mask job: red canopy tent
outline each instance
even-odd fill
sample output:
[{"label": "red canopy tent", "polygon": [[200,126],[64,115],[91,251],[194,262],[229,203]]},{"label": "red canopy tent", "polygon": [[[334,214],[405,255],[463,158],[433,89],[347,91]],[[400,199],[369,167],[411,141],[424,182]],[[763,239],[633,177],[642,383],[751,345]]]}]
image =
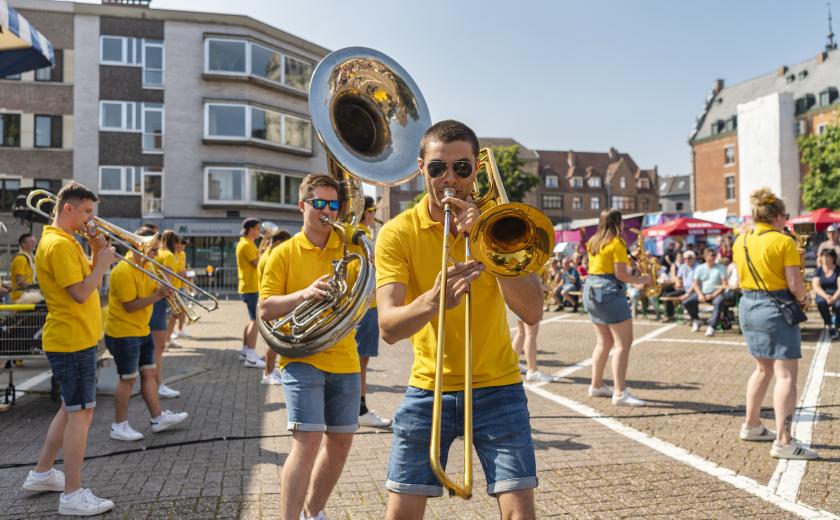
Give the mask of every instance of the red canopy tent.
[{"label": "red canopy tent", "polygon": [[674,236],[697,235],[720,235],[731,231],[730,227],[710,221],[686,217],[682,217],[666,223],[643,229],[642,232],[643,236],[650,238]]},{"label": "red canopy tent", "polygon": [[815,224],[817,231],[823,231],[831,224],[836,224],[840,223],[840,212],[835,211],[827,208],[821,208],[792,218],[787,222],[788,226],[792,226],[796,224],[811,223]]}]

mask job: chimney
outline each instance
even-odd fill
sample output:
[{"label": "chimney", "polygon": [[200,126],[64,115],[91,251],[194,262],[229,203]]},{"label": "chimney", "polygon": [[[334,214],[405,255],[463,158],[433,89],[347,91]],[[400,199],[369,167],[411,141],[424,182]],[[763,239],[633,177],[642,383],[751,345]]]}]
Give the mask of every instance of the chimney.
[{"label": "chimney", "polygon": [[570,168],[574,167],[575,166],[575,162],[574,153],[571,149],[568,153],[567,158],[567,163]]},{"label": "chimney", "polygon": [[777,76],[782,77],[787,73],[788,69],[788,67],[786,66],[781,66],[778,70],[777,72]]},{"label": "chimney", "polygon": [[828,56],[828,53],[825,51],[821,51],[817,56],[817,60],[818,64],[820,64],[824,63]]},{"label": "chimney", "polygon": [[713,85],[712,92],[716,95],[722,91],[724,87],[724,79],[716,79]]},{"label": "chimney", "polygon": [[614,147],[610,147],[608,154],[610,161],[615,161],[617,157],[618,153],[618,152]]}]

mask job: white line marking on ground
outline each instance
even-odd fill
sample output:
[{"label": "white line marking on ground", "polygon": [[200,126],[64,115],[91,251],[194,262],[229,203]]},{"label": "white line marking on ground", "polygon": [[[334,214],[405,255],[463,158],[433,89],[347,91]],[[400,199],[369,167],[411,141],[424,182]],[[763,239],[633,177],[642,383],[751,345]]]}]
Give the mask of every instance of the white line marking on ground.
[{"label": "white line marking on ground", "polygon": [[[540,325],[547,323],[556,322],[562,320],[564,320],[569,317],[573,315],[569,314],[565,314],[563,315],[557,316],[550,318],[545,319],[540,322]],[[510,330],[512,332],[516,331],[518,327],[511,327]]]},{"label": "white line marking on ground", "polygon": [[746,342],[740,341],[715,340],[697,339],[675,338],[661,338],[654,340],[645,340],[647,341],[665,343],[691,343],[704,344],[727,345],[746,346]]},{"label": "white line marking on ground", "polygon": [[840,377],[840,373],[836,372],[826,372],[825,371],[824,376],[829,377]]},{"label": "white line marking on ground", "polygon": [[717,478],[787,511],[808,519],[828,518],[839,519],[836,515],[777,495],[754,480],[736,473],[679,447],[623,424],[613,418],[603,417],[601,413],[591,407],[562,396],[557,395],[535,385],[525,383],[525,387],[533,393],[559,404],[595,421],[620,434],[676,460]]},{"label": "white line marking on ground", "polygon": [[51,370],[47,370],[34,376],[15,386],[16,390],[23,391],[27,391],[31,389],[44,381],[49,379],[52,374]]},{"label": "white line marking on ground", "polygon": [[[793,419],[792,435],[806,447],[810,447],[815,425],[820,418],[815,408],[819,404],[826,363],[831,346],[831,340],[825,329],[818,342],[799,403],[799,408],[795,411]],[[769,483],[768,488],[784,498],[795,500],[798,495],[799,489],[807,467],[807,461],[801,460],[780,460]]]}]

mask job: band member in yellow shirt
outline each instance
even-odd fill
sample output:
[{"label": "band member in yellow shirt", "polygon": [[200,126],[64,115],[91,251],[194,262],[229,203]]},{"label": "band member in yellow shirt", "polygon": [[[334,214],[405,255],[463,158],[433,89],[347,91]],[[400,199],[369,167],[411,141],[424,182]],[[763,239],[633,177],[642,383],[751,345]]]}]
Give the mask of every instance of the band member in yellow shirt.
[{"label": "band member in yellow shirt", "polygon": [[[127,260],[120,261],[111,272],[109,284],[109,310],[105,327],[105,339],[106,345],[114,360],[119,378],[114,394],[115,421],[111,424],[110,438],[125,441],[143,440],[143,434],[133,429],[127,419],[129,400],[133,386],[139,372],[141,379],[141,393],[151,416],[151,430],[156,433],[168,429],[185,420],[188,416],[186,412],[176,413],[161,411],[155,369],[155,346],[150,331],[149,323],[154,303],[167,297],[171,292],[167,287],[159,286],[147,275],[128,263],[129,261],[138,266],[146,266],[147,260],[130,252]],[[156,240],[146,253],[151,257],[155,257],[160,249],[160,240]],[[153,236],[155,232],[147,228],[141,228],[134,233],[139,236]]]},{"label": "band member in yellow shirt", "polygon": [[36,239],[31,233],[23,233],[18,240],[20,250],[13,258],[10,268],[11,283],[12,290],[10,294],[10,299],[12,303],[17,302],[23,294],[25,289],[35,283],[35,265],[34,254],[36,246]]},{"label": "band member in yellow shirt", "polygon": [[[446,356],[444,360],[441,455],[444,464],[450,444],[462,433],[463,416],[459,411],[462,402],[465,368],[463,339],[465,319],[463,296],[470,289],[473,308],[473,355],[474,445],[485,471],[488,494],[497,498],[502,518],[533,519],[535,515],[533,488],[537,487],[536,464],[526,397],[508,326],[506,306],[528,324],[538,323],[542,316],[543,291],[536,275],[503,279],[484,272],[484,265],[465,258],[465,233],[469,232],[480,213],[470,197],[478,169],[479,142],[474,132],[461,122],[446,120],[429,127],[421,142],[418,164],[426,184],[427,194],[413,207],[385,224],[380,230],[376,245],[377,302],[381,337],[390,344],[410,337],[415,357],[404,398],[392,421],[393,436],[386,488],[390,491],[386,519],[422,519],[428,496],[440,496],[443,491],[429,464],[430,425],[434,390],[437,334],[446,334]],[[439,286],[445,203],[451,203],[454,213],[450,251],[454,264],[448,268],[447,286]],[[447,317],[444,331],[438,330],[439,293],[446,292]],[[446,188],[454,190],[454,197],[443,196]]]},{"label": "band member in yellow shirt", "polygon": [[[163,383],[163,361],[165,350],[170,342],[171,334],[178,316],[177,309],[171,309],[166,299],[161,299],[154,303],[153,311],[150,321],[150,328],[155,346],[155,371],[159,398],[176,398],[180,396],[180,391],[171,388]],[[161,246],[155,260],[173,272],[178,272],[178,264],[174,252],[176,243],[180,241],[178,236],[172,229],[165,229],[161,235]],[[173,277],[168,277],[173,287],[178,287],[181,282]]]},{"label": "band member in yellow shirt", "polygon": [[[180,276],[187,278],[187,269],[188,269],[186,253],[185,249],[187,244],[183,237],[179,237],[178,243],[174,244],[175,248],[175,255],[177,262],[178,269],[177,271]],[[173,341],[179,337],[183,337],[187,338],[191,336],[186,327],[187,318],[186,313],[181,313],[177,318],[177,324],[170,337]],[[183,290],[183,282],[177,281],[179,283],[178,288]]]},{"label": "band member in yellow shirt", "polygon": [[[258,265],[258,278],[261,284],[263,278],[265,267],[271,251],[282,243],[291,238],[289,232],[283,229],[277,229],[270,235],[264,238],[267,245],[261,252]],[[277,366],[277,353],[269,347],[266,353],[265,365],[264,372],[261,379],[261,384],[272,385],[278,385],[282,384],[281,374]]]},{"label": "band member in yellow shirt", "polygon": [[[280,516],[282,520],[314,519],[323,518],[323,511],[329,496],[341,473],[358,426],[358,408],[360,396],[359,361],[353,329],[325,351],[301,358],[281,357],[280,364],[288,418],[287,429],[292,431],[292,447],[283,466],[280,496]],[[303,228],[299,233],[273,250],[268,258],[260,290],[260,318],[267,321],[286,315],[303,301],[327,297],[327,281],[332,271],[332,262],[344,256],[342,241],[330,225],[320,221],[321,215],[336,220],[342,203],[339,199],[339,186],[333,178],[325,175],[310,174],[304,178],[299,189],[299,207],[303,215]],[[351,288],[358,273],[358,263],[353,263],[348,270],[348,284]]]},{"label": "band member in yellow shirt", "polygon": [[260,221],[255,218],[245,218],[242,224],[241,237],[236,247],[236,254],[238,277],[238,291],[242,300],[246,304],[249,320],[243,331],[243,344],[239,354],[246,367],[253,368],[265,368],[266,364],[264,359],[256,353],[256,340],[258,329],[256,322],[257,305],[259,297],[259,283],[257,270],[260,254],[255,241],[260,237]]},{"label": "band member in yellow shirt", "polygon": [[[98,290],[106,273],[115,259],[114,251],[101,236],[89,240],[93,255],[89,260],[73,234],[84,232],[93,218],[97,196],[81,184],[70,182],[58,192],[53,225],[45,225],[36,257],[40,287],[46,301],[48,313],[43,330],[42,343],[54,377],[58,380],[63,404],[52,421],[35,469],[29,473],[23,487],[32,491],[63,491],[59,501],[59,514],[74,515],[94,515],[110,510],[114,502],[96,497],[90,490],[81,488],[81,472],[88,432],[96,402],[97,344],[102,334],[101,311]],[[55,469],[53,465],[59,449],[63,451],[65,474]]]}]

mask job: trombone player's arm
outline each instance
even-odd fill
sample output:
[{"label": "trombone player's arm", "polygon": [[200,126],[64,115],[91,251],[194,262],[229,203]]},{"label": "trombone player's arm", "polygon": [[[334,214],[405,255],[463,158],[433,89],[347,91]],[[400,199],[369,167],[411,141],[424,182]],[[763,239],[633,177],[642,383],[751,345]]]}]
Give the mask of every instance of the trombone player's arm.
[{"label": "trombone player's arm", "polygon": [[[313,299],[321,299],[328,296],[329,285],[328,282],[330,275],[323,275],[306,288],[289,294],[274,294],[264,299],[260,300],[259,311],[259,317],[264,321],[271,321],[287,314],[295,309],[295,307],[306,300]],[[268,284],[270,289],[271,282],[269,280]],[[264,279],[263,286],[267,283]]]}]

